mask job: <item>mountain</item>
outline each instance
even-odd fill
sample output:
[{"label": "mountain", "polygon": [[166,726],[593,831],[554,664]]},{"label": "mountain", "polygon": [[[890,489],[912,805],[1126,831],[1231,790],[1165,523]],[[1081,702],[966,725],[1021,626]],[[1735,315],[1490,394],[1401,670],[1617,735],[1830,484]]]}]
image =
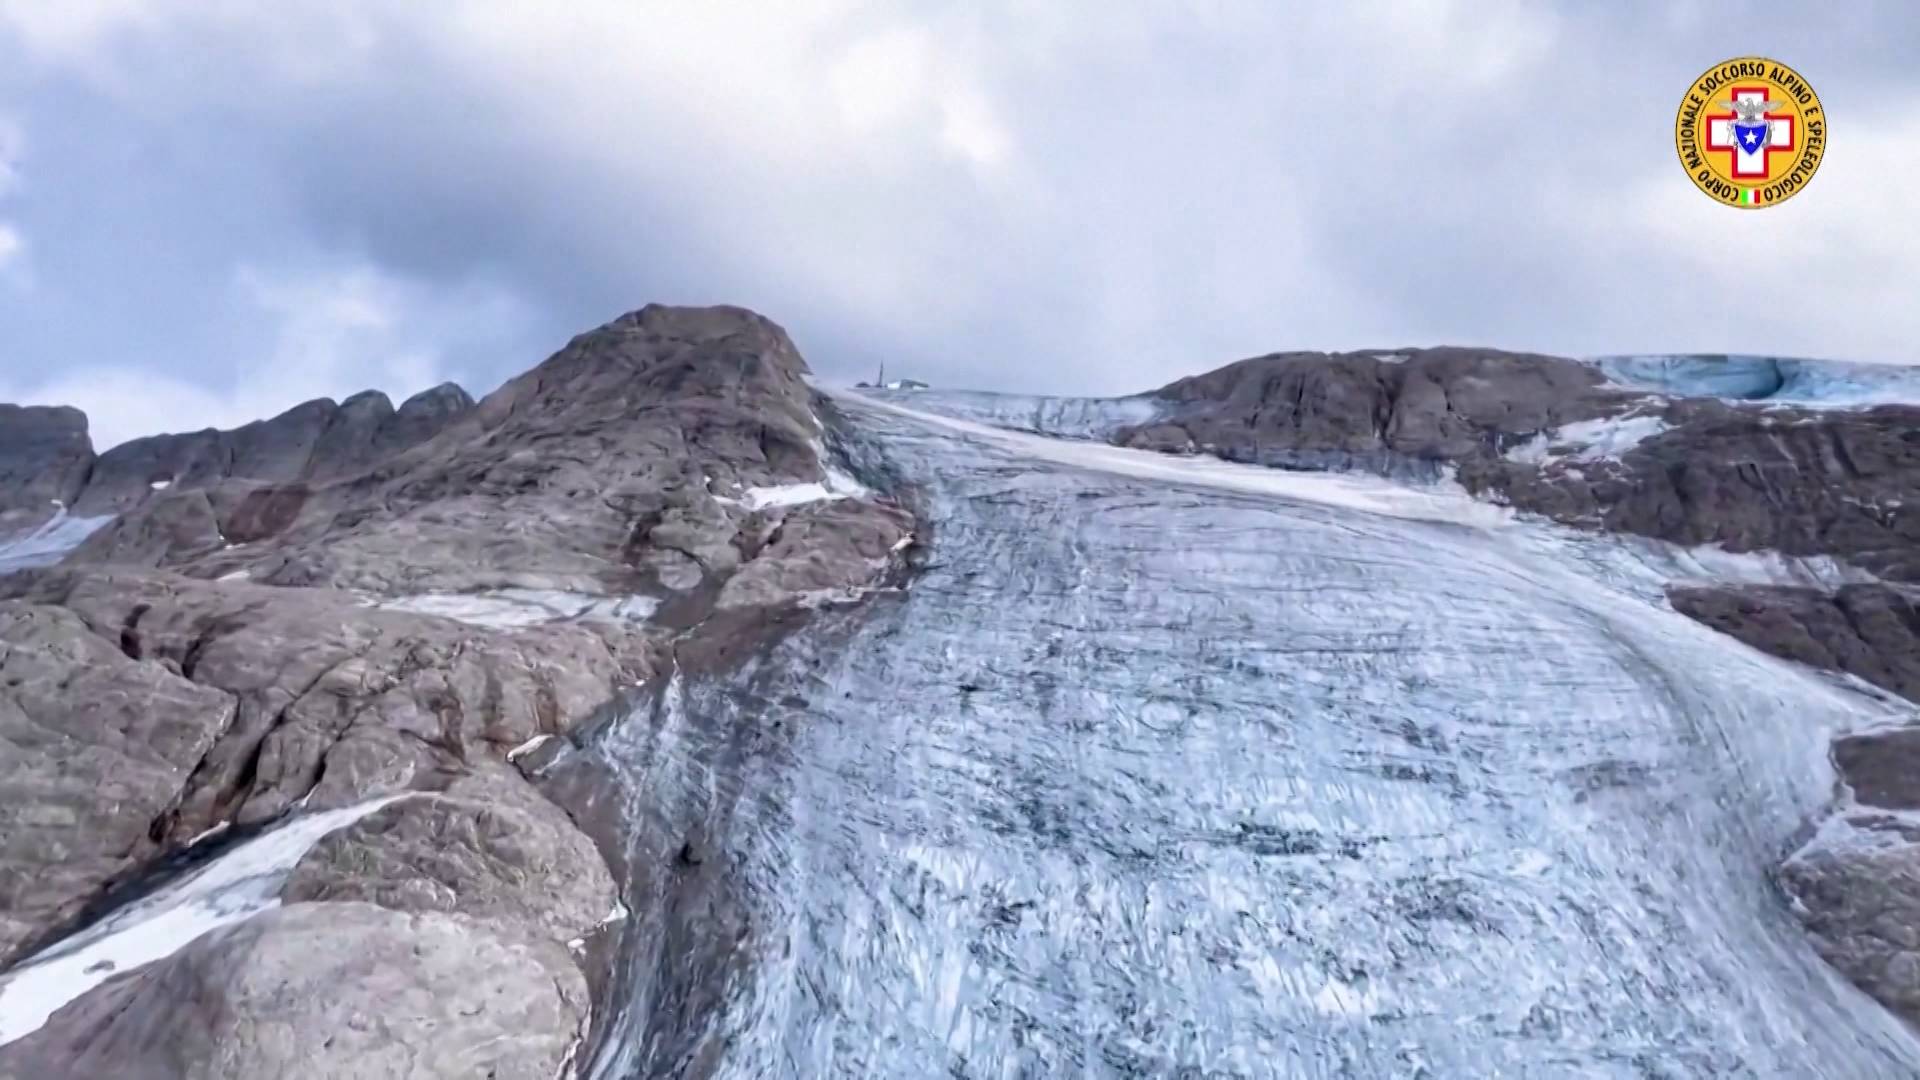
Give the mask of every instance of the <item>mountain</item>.
[{"label": "mountain", "polygon": [[860,1075],[1524,1075],[1546,1070],[1907,1076],[1920,1067],[1916,859],[1914,599],[1920,396],[1883,371],[1758,358],[1565,358],[1461,348],[1270,354],[1126,399],[1044,399],[927,389],[823,393],[780,327],[746,310],[647,307],[594,330],[477,403],[448,387],[394,408],[377,395],[311,404],[236,432],[156,437],[93,456],[76,410],[1,409],[0,596],[0,943],[0,1075],[675,1076]]},{"label": "mountain", "polygon": [[[13,505],[56,491],[66,504],[38,515],[113,513],[57,564],[0,579],[0,956],[21,957],[112,904],[151,867],[182,852],[271,845],[276,832],[236,842],[299,813],[365,811],[312,848],[247,855],[286,879],[287,919],[253,921],[104,987],[35,1035],[0,1049],[0,1075],[27,1068],[120,1073],[163,1053],[191,1015],[230,1018],[177,1060],[222,1074],[284,1075],[295,1066],[368,1075],[402,1049],[446,1074],[553,1075],[589,1017],[584,973],[567,947],[616,909],[613,880],[592,843],[516,769],[543,737],[567,734],[641,685],[725,656],[816,596],[867,589],[897,572],[910,516],[832,469],[802,360],[780,328],[747,311],[648,307],[587,334],[475,405],[456,389],[433,390],[393,411],[376,395],[309,405],[241,430],[139,440],[93,458],[74,410],[29,412]],[[436,1004],[369,1043],[336,1041],[332,1019],[287,1017],[293,1035],[261,1033],[287,1004],[273,980],[328,988],[329,1008],[379,1012],[416,993]],[[31,964],[0,986],[0,1035],[12,1036],[54,1005]],[[509,1017],[452,1008],[458,997],[518,1000],[541,1024],[493,1060],[471,1057]],[[191,898],[192,935],[228,919],[212,895]],[[414,941],[434,941],[432,959],[402,973],[387,966]],[[233,955],[288,962],[228,984]],[[299,967],[321,939],[344,966],[322,972]],[[115,1016],[104,1035],[89,1018],[98,1006]],[[44,463],[71,463],[56,490]]]}]

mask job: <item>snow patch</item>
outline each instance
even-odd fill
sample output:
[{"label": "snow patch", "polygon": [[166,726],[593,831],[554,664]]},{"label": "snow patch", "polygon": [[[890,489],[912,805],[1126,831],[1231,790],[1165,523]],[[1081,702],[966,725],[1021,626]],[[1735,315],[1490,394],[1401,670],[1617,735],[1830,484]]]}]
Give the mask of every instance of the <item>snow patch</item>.
[{"label": "snow patch", "polygon": [[154,481],[149,484],[150,489],[156,492],[168,490],[172,485],[173,481],[171,479]]},{"label": "snow patch", "polygon": [[615,597],[557,590],[509,588],[472,593],[427,593],[376,601],[375,608],[436,616],[493,629],[517,629],[557,621],[593,617],[644,623],[658,607],[659,600],[641,596]]},{"label": "snow patch", "polygon": [[115,515],[93,516],[76,516],[69,514],[64,506],[59,506],[55,516],[29,534],[0,542],[0,575],[22,569],[52,565],[113,519]]},{"label": "snow patch", "polygon": [[395,794],[339,809],[298,817],[237,847],[185,877],[118,910],[87,929],[40,952],[0,979],[0,1046],[38,1030],[55,1011],[112,976],[166,958],[185,945],[208,932],[280,905],[279,890],[295,866],[323,837],[404,796]]},{"label": "snow patch", "polygon": [[1505,455],[1508,460],[1537,465],[1561,458],[1574,462],[1616,461],[1638,444],[1670,429],[1662,417],[1647,415],[1631,415],[1582,421],[1568,424],[1551,432],[1540,434],[1508,450]]}]

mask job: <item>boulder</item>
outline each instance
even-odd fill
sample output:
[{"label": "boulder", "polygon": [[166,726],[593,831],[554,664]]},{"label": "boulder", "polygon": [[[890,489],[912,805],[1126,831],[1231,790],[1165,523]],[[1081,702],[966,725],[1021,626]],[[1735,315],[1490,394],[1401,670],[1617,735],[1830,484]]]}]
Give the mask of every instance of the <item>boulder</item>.
[{"label": "boulder", "polygon": [[281,891],[287,902],[359,900],[400,911],[456,913],[488,926],[504,936],[529,935],[538,940],[563,944],[584,937],[617,909],[613,879],[596,849],[559,808],[538,795],[516,772],[464,778],[443,795],[408,798],[391,804],[322,840],[299,863]]}]

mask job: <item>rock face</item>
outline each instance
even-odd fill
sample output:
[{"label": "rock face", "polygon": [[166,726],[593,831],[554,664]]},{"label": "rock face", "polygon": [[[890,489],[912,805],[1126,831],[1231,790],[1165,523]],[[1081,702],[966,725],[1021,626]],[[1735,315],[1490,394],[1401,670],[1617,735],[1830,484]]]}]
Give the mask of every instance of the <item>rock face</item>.
[{"label": "rock face", "polygon": [[1598,372],[1569,361],[1545,356],[1452,348],[1382,353],[1286,353],[1253,358],[1170,384],[1152,395],[1173,406],[1165,419],[1121,431],[1121,443],[1155,449],[1203,449],[1232,459],[1286,467],[1324,467],[1331,464],[1379,467],[1458,461],[1518,441],[1545,429],[1620,411],[1625,395],[1605,388]]},{"label": "rock face", "polygon": [[87,480],[94,460],[85,417],[79,410],[67,407],[24,407],[0,403],[0,530],[16,532],[46,519],[53,504],[72,505]]},{"label": "rock face", "polygon": [[104,883],[125,874],[160,849],[148,830],[181,800],[192,772],[234,718],[235,701],[217,690],[192,683],[161,663],[129,658],[106,637],[91,632],[77,614],[59,607],[0,601],[0,792],[0,957],[6,957],[78,914]]},{"label": "rock face", "polygon": [[[1209,452],[1233,460],[1290,468],[1355,468],[1422,477],[1449,469],[1468,490],[1575,526],[1740,551],[1769,550],[1795,556],[1831,556],[1894,583],[1843,586],[1835,591],[1777,587],[1683,587],[1668,593],[1674,609],[1776,656],[1852,675],[1920,702],[1920,611],[1904,585],[1920,576],[1920,406],[1824,409],[1663,396],[1606,385],[1597,367],[1559,358],[1456,348],[1339,355],[1296,353],[1254,358],[1161,388],[1156,419],[1116,431],[1120,444],[1177,453]],[[1831,963],[1895,1012],[1920,1024],[1920,749],[1920,728],[1842,738],[1832,746],[1842,797],[1814,838],[1782,866],[1779,878]],[[1727,380],[1690,367],[1689,379],[1762,399],[1783,385],[1778,369],[1730,364]]]},{"label": "rock face", "polygon": [[617,910],[614,884],[606,865],[592,844],[556,806],[497,779],[478,784],[463,779],[447,794],[399,800],[321,841],[296,868],[281,894],[288,902],[361,900],[399,911],[457,914],[512,935],[533,928],[540,939],[567,943],[582,938]]},{"label": "rock face", "polygon": [[561,948],[505,938],[473,923],[440,914],[409,914],[361,903],[292,904],[200,938],[163,961],[113,979],[54,1015],[44,1028],[0,1052],[0,1079],[32,1080],[56,1076],[107,1076],[136,1080],[233,1077],[364,1078],[496,1077],[500,1080],[553,1080],[583,1032],[588,1006],[585,981]]},{"label": "rock face", "polygon": [[1572,360],[1528,354],[1446,348],[1351,354],[1290,353],[1255,358],[1166,386],[1153,395],[1167,405],[1160,420],[1119,430],[1120,444],[1174,452],[1211,452],[1232,460],[1295,468],[1337,467],[1432,475],[1449,466],[1467,488],[1576,526],[1643,535],[1683,544],[1717,544],[1734,551],[1773,550],[1792,555],[1833,555],[1889,578],[1920,581],[1920,496],[1920,408],[1894,405],[1859,410],[1826,410],[1726,403],[1710,399],[1669,399],[1605,385],[1598,369]]},{"label": "rock face", "polygon": [[[138,439],[92,459],[77,412],[41,416],[33,448],[74,441],[90,478],[68,490],[79,513],[118,515],[55,566],[0,577],[0,901],[0,964],[56,930],[118,883],[219,826],[266,827],[287,816],[413,791],[312,850],[284,887],[291,905],[85,994],[38,1035],[0,1048],[0,1073],[144,1075],[552,1075],[587,1014],[580,969],[566,948],[616,911],[613,878],[590,840],[507,762],[537,737],[562,735],[685,657],[709,663],[744,635],[771,633],[824,595],[847,600],[899,573],[912,515],[833,467],[802,359],[780,327],[741,308],[648,308],[592,331],[477,404],[455,387],[438,387],[395,408],[378,393],[307,404],[239,430]],[[204,1031],[171,1056],[158,1048],[170,1026]],[[30,505],[43,494],[42,468],[9,495]],[[388,1014],[388,994],[405,1003],[385,1027],[353,1019]],[[294,962],[302,949],[337,964],[316,972]],[[247,971],[230,991],[218,985],[227,963]],[[314,1040],[356,1024],[353,1035],[327,1047]],[[433,959],[413,972],[409,940]]]}]

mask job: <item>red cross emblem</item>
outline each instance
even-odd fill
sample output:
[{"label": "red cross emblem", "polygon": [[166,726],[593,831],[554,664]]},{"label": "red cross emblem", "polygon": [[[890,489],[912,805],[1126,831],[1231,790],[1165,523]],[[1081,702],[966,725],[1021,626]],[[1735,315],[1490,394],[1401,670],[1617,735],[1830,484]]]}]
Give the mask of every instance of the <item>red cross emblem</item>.
[{"label": "red cross emblem", "polygon": [[[1730,175],[1736,179],[1766,180],[1771,172],[1771,156],[1776,152],[1791,152],[1795,146],[1795,118],[1789,113],[1762,112],[1756,118],[1766,120],[1764,130],[1758,131],[1736,112],[1707,116],[1707,146],[1710,151],[1723,151],[1729,154]],[[1734,102],[1766,102],[1768,98],[1766,87],[1735,87],[1732,92]]]}]

